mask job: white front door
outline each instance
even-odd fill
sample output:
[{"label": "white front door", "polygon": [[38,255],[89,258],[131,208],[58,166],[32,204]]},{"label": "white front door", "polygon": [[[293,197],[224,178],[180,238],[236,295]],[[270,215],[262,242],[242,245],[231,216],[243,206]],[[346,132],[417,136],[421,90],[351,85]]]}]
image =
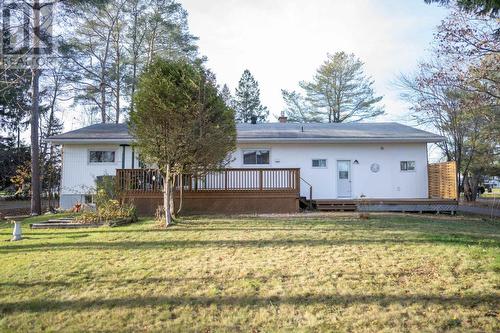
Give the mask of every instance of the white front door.
[{"label": "white front door", "polygon": [[351,164],[349,160],[337,160],[337,196],[340,198],[351,198],[351,173],[350,166]]}]

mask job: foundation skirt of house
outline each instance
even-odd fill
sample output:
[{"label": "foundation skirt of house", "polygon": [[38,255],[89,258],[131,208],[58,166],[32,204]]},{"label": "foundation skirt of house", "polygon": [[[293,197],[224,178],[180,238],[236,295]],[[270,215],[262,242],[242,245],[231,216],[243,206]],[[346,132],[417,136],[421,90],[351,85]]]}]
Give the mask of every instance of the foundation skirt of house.
[{"label": "foundation skirt of house", "polygon": [[[240,192],[224,193],[208,192],[206,193],[184,193],[182,197],[182,207],[181,214],[207,214],[211,215],[218,214],[224,215],[237,214],[254,214],[277,213],[295,213],[299,211],[299,199],[296,193],[272,193]],[[153,216],[159,206],[163,206],[163,193],[153,193],[155,194],[131,195],[125,195],[123,198],[125,202],[132,203],[136,208],[139,215],[144,216]],[[180,203],[180,194],[176,193],[174,203],[177,211]]]}]

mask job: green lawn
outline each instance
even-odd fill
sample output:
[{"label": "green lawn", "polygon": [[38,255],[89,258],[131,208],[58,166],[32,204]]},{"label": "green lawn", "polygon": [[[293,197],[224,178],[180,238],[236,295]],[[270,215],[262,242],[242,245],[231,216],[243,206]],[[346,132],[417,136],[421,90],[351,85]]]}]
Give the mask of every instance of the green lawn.
[{"label": "green lawn", "polygon": [[481,198],[493,198],[500,199],[500,188],[494,188],[491,193],[490,193],[486,191],[485,193],[481,194]]},{"label": "green lawn", "polygon": [[368,220],[359,220],[353,215],[334,215],[327,218],[187,218],[166,231],[156,229],[152,220],[125,227],[84,230],[30,230],[25,226],[25,241],[8,243],[12,226],[3,223],[0,230],[0,331],[190,331],[203,332],[226,331],[264,332],[275,331],[496,331],[500,331],[500,223],[466,217],[377,215]]}]

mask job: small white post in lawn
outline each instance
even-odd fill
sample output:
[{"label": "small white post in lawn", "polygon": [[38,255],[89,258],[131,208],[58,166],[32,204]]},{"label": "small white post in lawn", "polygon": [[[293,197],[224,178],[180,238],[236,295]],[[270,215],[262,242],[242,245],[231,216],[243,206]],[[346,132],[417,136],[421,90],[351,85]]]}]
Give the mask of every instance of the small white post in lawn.
[{"label": "small white post in lawn", "polygon": [[14,225],[14,229],[12,234],[13,236],[11,240],[12,241],[18,241],[22,239],[21,221],[13,221]]}]

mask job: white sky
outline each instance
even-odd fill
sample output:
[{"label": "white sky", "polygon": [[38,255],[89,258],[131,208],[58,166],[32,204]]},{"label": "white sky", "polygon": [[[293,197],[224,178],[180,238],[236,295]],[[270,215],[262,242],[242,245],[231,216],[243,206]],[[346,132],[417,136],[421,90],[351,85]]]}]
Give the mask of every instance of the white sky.
[{"label": "white sky", "polygon": [[281,88],[296,89],[299,80],[309,80],[319,66],[326,58],[326,54],[338,51],[354,52],[365,64],[365,70],[375,81],[376,93],[384,96],[383,103],[386,107],[387,115],[379,117],[378,121],[390,121],[409,122],[407,108],[399,97],[399,93],[392,83],[401,72],[411,72],[419,60],[425,57],[436,27],[447,14],[446,9],[433,5],[426,5],[423,0],[291,0],[281,1],[259,0],[179,0],[188,11],[191,32],[199,38],[200,51],[209,58],[208,67],[214,71],[221,85],[226,82],[233,92],[244,69],[249,69],[259,82],[263,104],[269,107],[271,114],[270,121],[275,121],[284,106],[281,97]]}]

